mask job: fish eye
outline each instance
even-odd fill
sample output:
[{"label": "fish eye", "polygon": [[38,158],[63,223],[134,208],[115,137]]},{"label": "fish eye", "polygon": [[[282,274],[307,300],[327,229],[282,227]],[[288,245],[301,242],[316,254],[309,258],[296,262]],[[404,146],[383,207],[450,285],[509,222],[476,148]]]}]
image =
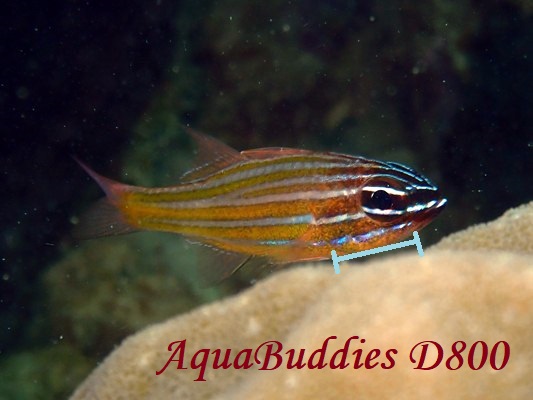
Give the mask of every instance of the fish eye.
[{"label": "fish eye", "polygon": [[361,200],[362,209],[368,217],[379,221],[386,222],[393,221],[400,217],[404,214],[407,192],[399,188],[394,187],[388,181],[373,181],[362,189]]},{"label": "fish eye", "polygon": [[370,208],[377,209],[386,210],[392,208],[393,202],[392,197],[384,190],[378,190],[373,192],[370,196],[369,204],[365,205]]}]

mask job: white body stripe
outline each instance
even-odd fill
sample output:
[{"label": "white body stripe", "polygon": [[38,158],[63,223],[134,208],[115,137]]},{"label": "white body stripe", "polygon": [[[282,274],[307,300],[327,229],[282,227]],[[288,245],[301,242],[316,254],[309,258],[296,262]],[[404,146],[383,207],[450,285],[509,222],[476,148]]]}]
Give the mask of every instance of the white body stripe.
[{"label": "white body stripe", "polygon": [[264,226],[292,225],[301,224],[310,224],[314,222],[314,217],[310,214],[305,214],[288,217],[251,219],[227,220],[219,221],[221,220],[185,220],[163,219],[153,218],[152,221],[165,224],[186,226],[199,227],[221,227],[226,228],[241,227]]}]

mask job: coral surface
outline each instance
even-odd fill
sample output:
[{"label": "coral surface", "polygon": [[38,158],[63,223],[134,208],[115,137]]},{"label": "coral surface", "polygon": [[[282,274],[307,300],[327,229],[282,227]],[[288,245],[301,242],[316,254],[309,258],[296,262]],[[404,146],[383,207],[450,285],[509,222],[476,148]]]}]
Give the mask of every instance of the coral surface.
[{"label": "coral surface", "polygon": [[519,252],[533,254],[533,203],[529,203],[513,209],[508,210],[501,218],[486,224],[481,224],[470,227],[460,232],[450,235],[442,240],[434,247],[439,249],[460,250],[501,250]]},{"label": "coral surface", "polygon": [[[295,268],[277,274],[240,294],[148,328],[130,337],[101,364],[74,393],[72,399],[152,398],[165,399],[266,399],[353,398],[364,399],[387,398],[403,399],[436,398],[526,399],[533,391],[531,376],[533,345],[531,334],[533,327],[533,263],[531,219],[533,215],[533,202],[505,214],[497,221],[466,230],[429,249],[423,258],[411,253],[392,253],[385,257],[356,264],[341,264],[341,275],[335,275],[331,263]],[[231,360],[242,348],[254,349],[266,341],[277,340],[284,346],[281,355],[290,349],[305,349],[304,362],[332,335],[338,337],[328,342],[325,363],[329,362],[335,351],[342,349],[348,337],[359,336],[348,343],[347,368],[333,369],[331,363],[320,369],[310,369],[309,364],[300,369],[286,369],[286,362],[272,371],[260,370],[256,364],[251,369],[212,369],[213,355],[208,360],[203,382],[195,381],[201,374],[200,369],[191,368],[190,359],[199,349],[233,349]],[[468,348],[477,341],[487,342],[489,352],[498,341],[509,343],[510,355],[508,364],[502,370],[494,370],[488,363],[477,372],[468,367]],[[419,342],[431,340],[440,343],[444,352],[444,359],[438,367],[430,370],[413,369],[418,364],[410,361],[410,350]],[[170,342],[186,340],[182,369],[178,369],[176,360],[161,374],[157,375],[172,354],[168,349]],[[446,360],[453,354],[451,349],[455,341],[464,341],[468,347],[462,354],[463,366],[456,370],[446,369]],[[476,365],[481,362],[481,344],[471,361]],[[360,368],[354,368],[357,353],[362,355]],[[452,368],[458,367],[458,359],[452,357],[448,364]],[[503,346],[500,346],[496,364],[502,362]],[[389,354],[395,363],[386,358],[387,350],[398,350]],[[412,353],[420,358],[420,351]],[[437,354],[430,351],[428,358]]]}]

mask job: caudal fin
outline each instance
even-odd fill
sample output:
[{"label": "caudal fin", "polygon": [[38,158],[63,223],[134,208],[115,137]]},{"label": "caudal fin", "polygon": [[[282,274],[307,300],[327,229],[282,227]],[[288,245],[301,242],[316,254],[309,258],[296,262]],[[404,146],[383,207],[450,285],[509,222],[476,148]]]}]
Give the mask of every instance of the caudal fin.
[{"label": "caudal fin", "polygon": [[134,232],[138,229],[128,223],[119,206],[123,196],[129,186],[102,176],[97,173],[81,161],[75,158],[78,163],[98,184],[106,194],[107,197],[101,199],[91,206],[80,217],[79,221],[73,229],[72,233],[73,237],[80,240],[108,236],[119,235]]},{"label": "caudal fin", "polygon": [[102,198],[86,210],[80,217],[79,221],[72,230],[72,234],[74,238],[80,240],[131,233],[138,230],[126,222],[120,210],[106,198]]}]

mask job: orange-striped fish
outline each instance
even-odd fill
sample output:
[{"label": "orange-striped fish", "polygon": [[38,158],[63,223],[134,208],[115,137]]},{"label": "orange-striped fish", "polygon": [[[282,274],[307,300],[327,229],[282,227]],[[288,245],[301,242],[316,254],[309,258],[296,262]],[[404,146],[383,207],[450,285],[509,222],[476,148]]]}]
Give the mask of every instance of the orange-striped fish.
[{"label": "orange-striped fish", "polygon": [[430,181],[411,169],[400,164],[335,153],[283,148],[265,148],[238,152],[215,139],[199,133],[191,132],[199,148],[199,157],[204,164],[185,174],[177,186],[157,188],[137,187],[119,183],[99,175],[86,166],[80,163],[102,188],[107,196],[90,209],[75,230],[77,236],[83,238],[121,234],[139,230],[153,230],[177,233],[221,251],[228,265],[221,274],[227,274],[254,256],[266,257],[274,263],[282,263],[329,258],[334,248],[339,256],[400,241],[428,224],[442,209],[446,201]]}]

